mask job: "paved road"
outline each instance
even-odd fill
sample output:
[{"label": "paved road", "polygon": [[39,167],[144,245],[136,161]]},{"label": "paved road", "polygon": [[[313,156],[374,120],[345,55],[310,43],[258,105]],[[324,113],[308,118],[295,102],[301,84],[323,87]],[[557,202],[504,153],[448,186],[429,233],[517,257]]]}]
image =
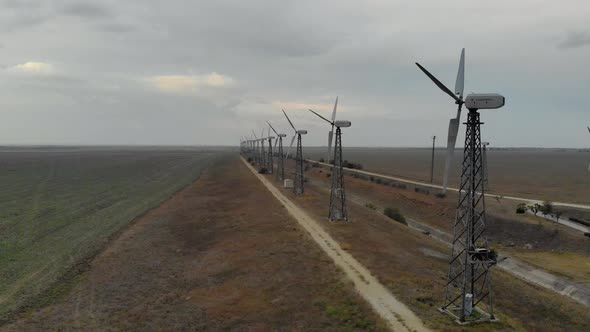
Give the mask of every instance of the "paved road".
[{"label": "paved road", "polygon": [[[352,172],[395,181],[425,187],[433,188],[442,190],[443,187],[439,185],[415,181],[393,176],[370,172],[362,170],[346,168],[344,168],[347,172]],[[488,197],[512,200],[529,204],[533,204],[537,203],[543,205],[542,201],[533,199],[511,196],[506,196],[495,194],[486,193],[485,196]],[[568,220],[564,218],[559,220],[559,223],[567,227],[583,232],[589,232],[589,229],[577,223]],[[585,205],[560,202],[551,202],[555,206],[569,207],[573,208],[590,210],[590,205]],[[331,167],[330,164],[320,162],[308,159],[309,162],[316,162],[325,166]],[[458,192],[460,189],[448,187],[448,191]]]},{"label": "paved road", "polygon": [[[426,187],[440,189],[444,188],[440,185],[432,184],[418,181],[410,180],[403,178],[387,175],[356,169],[343,168],[348,171],[382,178],[415,185]],[[487,197],[507,199],[521,202],[536,203],[542,204],[544,202],[541,200],[521,197],[511,196],[507,196],[495,194],[485,193]],[[570,203],[564,202],[552,202],[554,206],[559,206],[590,210],[590,205]],[[311,162],[315,162],[321,164],[325,166],[331,167],[332,165],[309,159],[307,161]],[[457,188],[453,188],[449,187],[448,190],[457,192],[460,190]]]},{"label": "paved road", "polygon": [[[554,216],[550,214],[545,215],[540,212],[535,216],[540,217],[541,217],[546,219],[566,226],[586,233],[586,232],[590,232],[590,228],[575,222],[569,220],[565,217],[561,216],[559,220]],[[527,209],[527,213],[534,215],[535,214],[531,211]]]},{"label": "paved road", "polygon": [[339,245],[316,221],[291,201],[263,176],[257,173],[255,169],[242,158],[242,160],[247,166],[261,181],[274,196],[284,205],[287,210],[310,235],[314,240],[346,275],[353,283],[359,293],[390,326],[393,331],[428,331],[421,320],[404,304],[398,300],[395,296],[372,275],[369,270],[365,267]]},{"label": "paved road", "polygon": [[[517,259],[511,257],[500,255],[498,258],[498,267],[519,278],[547,289],[569,297],[583,305],[590,306],[590,285],[578,283],[557,276],[540,269],[534,267]],[[451,247],[452,235],[429,225],[420,222],[410,218],[406,218],[407,224],[411,228],[427,234],[431,237]],[[367,203],[376,204],[354,193],[347,192],[347,198],[352,202],[365,207]],[[326,191],[331,190],[324,183],[312,179],[308,179],[309,183]],[[377,206],[376,213],[383,211],[383,207]]]}]

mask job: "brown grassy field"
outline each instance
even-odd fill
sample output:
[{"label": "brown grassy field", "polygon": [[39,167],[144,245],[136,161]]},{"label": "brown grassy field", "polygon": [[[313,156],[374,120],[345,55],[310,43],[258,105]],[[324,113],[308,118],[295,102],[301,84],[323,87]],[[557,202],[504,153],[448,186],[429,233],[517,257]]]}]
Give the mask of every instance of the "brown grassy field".
[{"label": "brown grassy field", "polygon": [[[538,267],[539,264],[530,258],[535,254],[558,258],[561,254],[571,257],[583,262],[590,262],[590,239],[579,232],[532,215],[519,215],[515,213],[515,203],[511,201],[491,199],[487,198],[486,203],[488,210],[486,235],[492,247],[507,253],[522,252],[528,254],[520,258]],[[360,196],[377,206],[398,208],[405,216],[452,234],[452,224],[455,217],[455,210],[457,199],[456,193],[450,193],[444,198],[439,198],[432,194],[427,195],[421,192],[417,192],[410,186],[405,189],[389,186],[386,182],[378,183],[346,175],[345,180],[348,192]],[[559,259],[545,259],[541,267],[578,282],[587,282],[588,264],[569,265],[561,263]],[[321,181],[328,186],[329,179],[325,175],[331,171],[324,168],[309,168],[307,174],[309,178]]]},{"label": "brown grassy field", "polygon": [[[449,249],[420,232],[414,231],[399,223],[392,221],[381,214],[366,207],[351,203],[349,207],[352,223],[348,224],[323,223],[324,228],[359,260],[373,272],[377,278],[405,303],[431,327],[438,330],[461,330],[451,319],[435,310],[442,299],[448,264],[445,257]],[[501,322],[497,324],[486,324],[465,328],[470,330],[585,331],[589,329],[590,315],[585,307],[565,297],[529,284],[495,268],[494,272],[495,306]],[[439,207],[433,202],[428,201],[434,197],[407,191],[389,196],[389,187],[347,177],[346,181],[349,191],[357,191],[363,186],[377,198],[381,197],[386,204],[393,204],[404,211],[424,211],[430,214],[430,220],[440,226],[440,216],[450,213],[444,206]],[[324,188],[320,188],[308,183],[305,196],[296,197],[288,191],[284,192],[318,219],[324,220],[327,212],[329,194]],[[325,170],[321,173],[319,168],[308,170],[308,176],[325,177]]]},{"label": "brown grassy field", "polygon": [[[488,153],[488,163],[490,187],[490,192],[506,195],[523,197],[542,200],[590,204],[590,174],[587,169],[590,158],[590,150],[540,149],[490,149]],[[430,181],[431,149],[414,148],[343,148],[344,159],[363,165],[365,170],[427,182]],[[441,184],[444,167],[445,150],[437,149],[435,155],[435,184]],[[455,155],[455,161],[450,180],[450,186],[458,187],[462,154],[462,149],[457,149]],[[311,159],[317,159],[325,157],[327,148],[306,148],[304,154]]]},{"label": "brown grassy field", "polygon": [[232,156],[206,170],[199,180],[138,220],[95,259],[89,262],[89,270],[67,281],[69,290],[42,308],[23,313],[17,321],[1,328],[8,331],[37,330],[113,330],[270,331],[334,331],[383,330],[384,326],[367,305],[352,291],[352,287],[329,259],[287,214],[285,210],[237,158]]}]

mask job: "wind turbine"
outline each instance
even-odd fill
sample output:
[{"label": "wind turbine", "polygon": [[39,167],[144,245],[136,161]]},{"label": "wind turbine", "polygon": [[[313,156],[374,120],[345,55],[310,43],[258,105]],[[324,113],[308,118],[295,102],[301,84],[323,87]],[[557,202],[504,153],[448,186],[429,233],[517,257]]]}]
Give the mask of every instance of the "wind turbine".
[{"label": "wind turbine", "polygon": [[283,181],[284,179],[284,164],[283,143],[283,138],[287,136],[286,135],[281,133],[280,135],[268,121],[267,120],[267,124],[268,123],[270,128],[274,131],[277,136],[277,138],[275,141],[275,147],[276,147],[278,143],[278,149],[277,170],[277,177],[279,181]]},{"label": "wind turbine", "polygon": [[333,132],[333,128],[336,127],[336,140],[334,148],[334,161],[332,167],[332,183],[330,199],[330,203],[328,217],[329,221],[348,221],[343,174],[342,149],[341,136],[341,127],[351,127],[351,122],[344,120],[335,121],[335,117],[337,101],[337,98],[332,116],[332,121],[325,118],[311,109],[309,111],[330,124],[332,128],[329,134],[329,147],[331,147]]},{"label": "wind turbine", "polygon": [[254,159],[257,165],[260,167],[261,163],[259,145],[259,141],[260,141],[252,129],[252,133],[254,137],[254,155],[255,155]]},{"label": "wind turbine", "polygon": [[[590,134],[590,126],[588,127],[587,128]],[[590,173],[590,165],[589,163],[588,170]]]},{"label": "wind turbine", "polygon": [[274,170],[274,166],[273,161],[274,161],[273,154],[272,141],[274,138],[274,136],[271,136],[271,130],[272,129],[268,128],[268,145],[267,164],[267,169],[269,174],[272,174]]},{"label": "wind turbine", "polygon": [[442,194],[447,192],[450,171],[452,164],[460,122],[461,113],[464,102],[463,98],[464,84],[464,74],[465,52],[464,47],[461,52],[458,71],[455,86],[455,92],[453,93],[448,89],[422,66],[418,63],[415,64],[444,92],[450,95],[455,100],[455,104],[457,104],[457,112],[455,118],[450,119],[448,128],[447,151],[445,163],[445,168],[443,178],[443,187]]},{"label": "wind turbine", "polygon": [[294,135],[291,141],[287,155],[288,158],[291,149],[294,142],[295,138],[297,138],[296,164],[295,178],[294,185],[294,193],[297,195],[302,195],[304,192],[304,177],[303,173],[304,169],[303,166],[302,143],[302,137],[300,136],[307,134],[307,130],[301,130],[296,129],[284,110],[281,110],[287,119],[294,131]]},{"label": "wind turbine", "polygon": [[[464,51],[462,51],[456,88],[454,93],[417,62],[416,65],[444,92],[453,98],[458,106],[457,118],[451,120],[449,128],[449,145],[454,149],[461,108],[464,104],[469,111],[466,124],[466,132],[458,203],[454,225],[452,252],[443,306],[440,310],[454,317],[461,323],[470,322],[495,321],[492,302],[492,288],[490,268],[496,264],[496,258],[488,248],[484,235],[485,229],[485,176],[483,172],[483,158],[481,136],[481,126],[479,109],[496,109],[505,105],[505,98],[498,94],[471,94],[463,98]],[[479,313],[473,316],[474,311]]]}]

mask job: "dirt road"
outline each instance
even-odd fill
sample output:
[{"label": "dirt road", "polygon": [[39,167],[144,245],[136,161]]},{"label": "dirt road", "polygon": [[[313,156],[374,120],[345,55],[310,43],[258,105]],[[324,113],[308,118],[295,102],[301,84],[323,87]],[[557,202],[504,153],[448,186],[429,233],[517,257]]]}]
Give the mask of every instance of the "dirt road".
[{"label": "dirt road", "polygon": [[0,328],[6,331],[47,331],[68,330],[101,331],[109,330],[136,331],[237,331],[386,330],[386,325],[357,294],[340,271],[297,225],[285,210],[237,158],[233,156],[205,172],[198,181],[139,219],[94,260],[90,262],[87,271],[64,283],[69,290],[64,294],[48,293],[44,299],[49,305],[24,313],[11,324]]},{"label": "dirt road", "polygon": [[345,273],[349,279],[353,281],[355,287],[361,296],[380,314],[382,318],[388,322],[393,330],[398,331],[426,331],[428,330],[417,316],[405,305],[393,296],[369,271],[347,252],[341,248],[339,244],[327,233],[318,225],[316,220],[312,218],[300,208],[293,203],[271,184],[264,176],[257,174],[256,170],[244,160],[242,159],[250,169],[262,182],[275,197],[279,201],[284,205],[287,210],[311,236],[315,241],[334,261]]}]

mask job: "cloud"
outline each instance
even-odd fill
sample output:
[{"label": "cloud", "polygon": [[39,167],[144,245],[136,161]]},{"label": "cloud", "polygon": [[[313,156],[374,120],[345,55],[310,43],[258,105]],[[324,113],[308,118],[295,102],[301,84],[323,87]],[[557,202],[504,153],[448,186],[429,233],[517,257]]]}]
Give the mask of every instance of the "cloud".
[{"label": "cloud", "polygon": [[559,48],[566,49],[577,48],[585,46],[590,45],[590,32],[586,31],[569,31],[565,39],[559,44]]},{"label": "cloud", "polygon": [[87,3],[73,2],[63,6],[61,11],[66,15],[82,17],[83,18],[102,18],[111,16],[110,11],[105,7],[95,4],[91,3]]},{"label": "cloud", "polygon": [[[308,112],[309,109],[322,113],[323,112],[329,112],[330,115],[332,111],[334,106],[334,105],[330,103],[322,103],[324,104],[314,103],[295,102],[289,101],[274,101],[271,106],[275,109],[282,109],[296,111],[304,111]],[[337,110],[342,111],[340,108]]]},{"label": "cloud", "polygon": [[21,64],[18,64],[9,68],[12,71],[24,73],[29,74],[49,74],[54,73],[54,68],[51,64],[42,62],[29,61]]},{"label": "cloud", "polygon": [[172,93],[180,93],[184,94],[189,93],[196,92],[201,88],[222,88],[230,86],[235,82],[233,78],[219,74],[213,71],[212,73],[204,75],[160,75],[148,77],[145,81],[150,85],[163,92]]}]

